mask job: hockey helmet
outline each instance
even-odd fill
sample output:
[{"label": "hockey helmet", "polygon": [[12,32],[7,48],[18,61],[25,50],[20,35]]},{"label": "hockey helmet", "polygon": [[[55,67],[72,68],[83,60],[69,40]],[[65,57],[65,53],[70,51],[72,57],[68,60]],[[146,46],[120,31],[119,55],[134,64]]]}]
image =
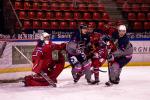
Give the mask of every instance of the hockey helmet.
[{"label": "hockey helmet", "polygon": [[44,38],[47,37],[51,36],[46,32],[43,32],[42,35]]},{"label": "hockey helmet", "polygon": [[123,31],[121,30],[126,31],[126,26],[124,25],[120,25],[118,28],[118,30],[120,30]]}]

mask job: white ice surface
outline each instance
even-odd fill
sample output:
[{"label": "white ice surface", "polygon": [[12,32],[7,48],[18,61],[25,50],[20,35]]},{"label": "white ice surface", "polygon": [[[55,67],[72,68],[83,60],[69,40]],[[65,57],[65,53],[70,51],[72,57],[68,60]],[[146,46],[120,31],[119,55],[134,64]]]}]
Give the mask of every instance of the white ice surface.
[{"label": "white ice surface", "polygon": [[[65,69],[62,73],[58,79],[58,87],[56,88],[48,87],[25,87],[24,88],[23,83],[10,83],[0,84],[0,100],[150,100],[150,67],[128,67],[124,68],[121,74],[121,81],[119,85],[114,85],[111,87],[107,87],[103,84],[108,80],[108,77],[107,73],[100,73],[100,78],[101,81],[99,85],[88,85],[85,80],[84,77],[80,79],[80,81],[76,84],[73,83],[72,78],[70,71],[70,69]],[[0,74],[0,79],[10,78],[14,77],[15,78],[23,76],[31,73],[26,73],[18,72],[20,73],[6,74]],[[107,69],[103,68],[101,69],[105,70]]]}]

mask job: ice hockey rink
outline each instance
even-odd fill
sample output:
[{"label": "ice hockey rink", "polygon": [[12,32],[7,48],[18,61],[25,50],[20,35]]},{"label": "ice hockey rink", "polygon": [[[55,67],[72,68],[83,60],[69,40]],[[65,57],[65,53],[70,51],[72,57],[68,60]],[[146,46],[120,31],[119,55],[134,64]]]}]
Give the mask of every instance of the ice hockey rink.
[{"label": "ice hockey rink", "polygon": [[[70,68],[63,71],[59,77],[58,80],[57,88],[49,87],[50,86],[42,87],[24,87],[23,83],[19,82],[20,83],[4,83],[0,84],[0,100],[150,100],[150,67],[146,67],[140,66],[142,67],[137,66],[139,67],[125,67],[122,72],[121,75],[121,81],[119,85],[114,85],[110,87],[106,87],[104,84],[108,79],[108,73],[100,73],[100,79],[101,81],[99,85],[88,85],[85,80],[83,76],[76,85],[75,83],[74,85],[72,78],[70,70]],[[22,73],[24,72],[17,72],[19,73],[15,73],[11,74],[12,73],[4,74],[0,74],[0,79],[9,79],[22,77],[31,73],[32,72],[28,72]],[[102,70],[107,70],[107,68],[102,68]]]}]

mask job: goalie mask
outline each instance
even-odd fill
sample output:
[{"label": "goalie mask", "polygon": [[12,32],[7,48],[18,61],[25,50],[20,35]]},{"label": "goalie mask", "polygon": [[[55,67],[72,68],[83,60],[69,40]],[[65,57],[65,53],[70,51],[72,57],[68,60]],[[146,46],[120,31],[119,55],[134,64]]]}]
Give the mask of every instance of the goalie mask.
[{"label": "goalie mask", "polygon": [[43,32],[40,39],[43,39],[45,44],[49,44],[50,35],[46,32]]}]

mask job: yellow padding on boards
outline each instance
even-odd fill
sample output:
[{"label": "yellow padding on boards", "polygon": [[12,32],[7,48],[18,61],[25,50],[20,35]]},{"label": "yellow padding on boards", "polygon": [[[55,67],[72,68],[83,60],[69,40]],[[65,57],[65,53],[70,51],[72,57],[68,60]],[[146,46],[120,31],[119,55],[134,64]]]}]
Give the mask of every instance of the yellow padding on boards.
[{"label": "yellow padding on boards", "polygon": [[[0,74],[3,73],[8,73],[21,72],[31,71],[31,67],[16,67],[12,68],[0,68]],[[131,62],[126,66],[130,67],[141,66],[149,66],[150,68],[150,62]],[[107,63],[106,62],[103,66],[103,67],[107,67]],[[66,65],[64,67],[68,66],[68,64],[64,64]],[[70,66],[66,68],[72,67]]]}]

